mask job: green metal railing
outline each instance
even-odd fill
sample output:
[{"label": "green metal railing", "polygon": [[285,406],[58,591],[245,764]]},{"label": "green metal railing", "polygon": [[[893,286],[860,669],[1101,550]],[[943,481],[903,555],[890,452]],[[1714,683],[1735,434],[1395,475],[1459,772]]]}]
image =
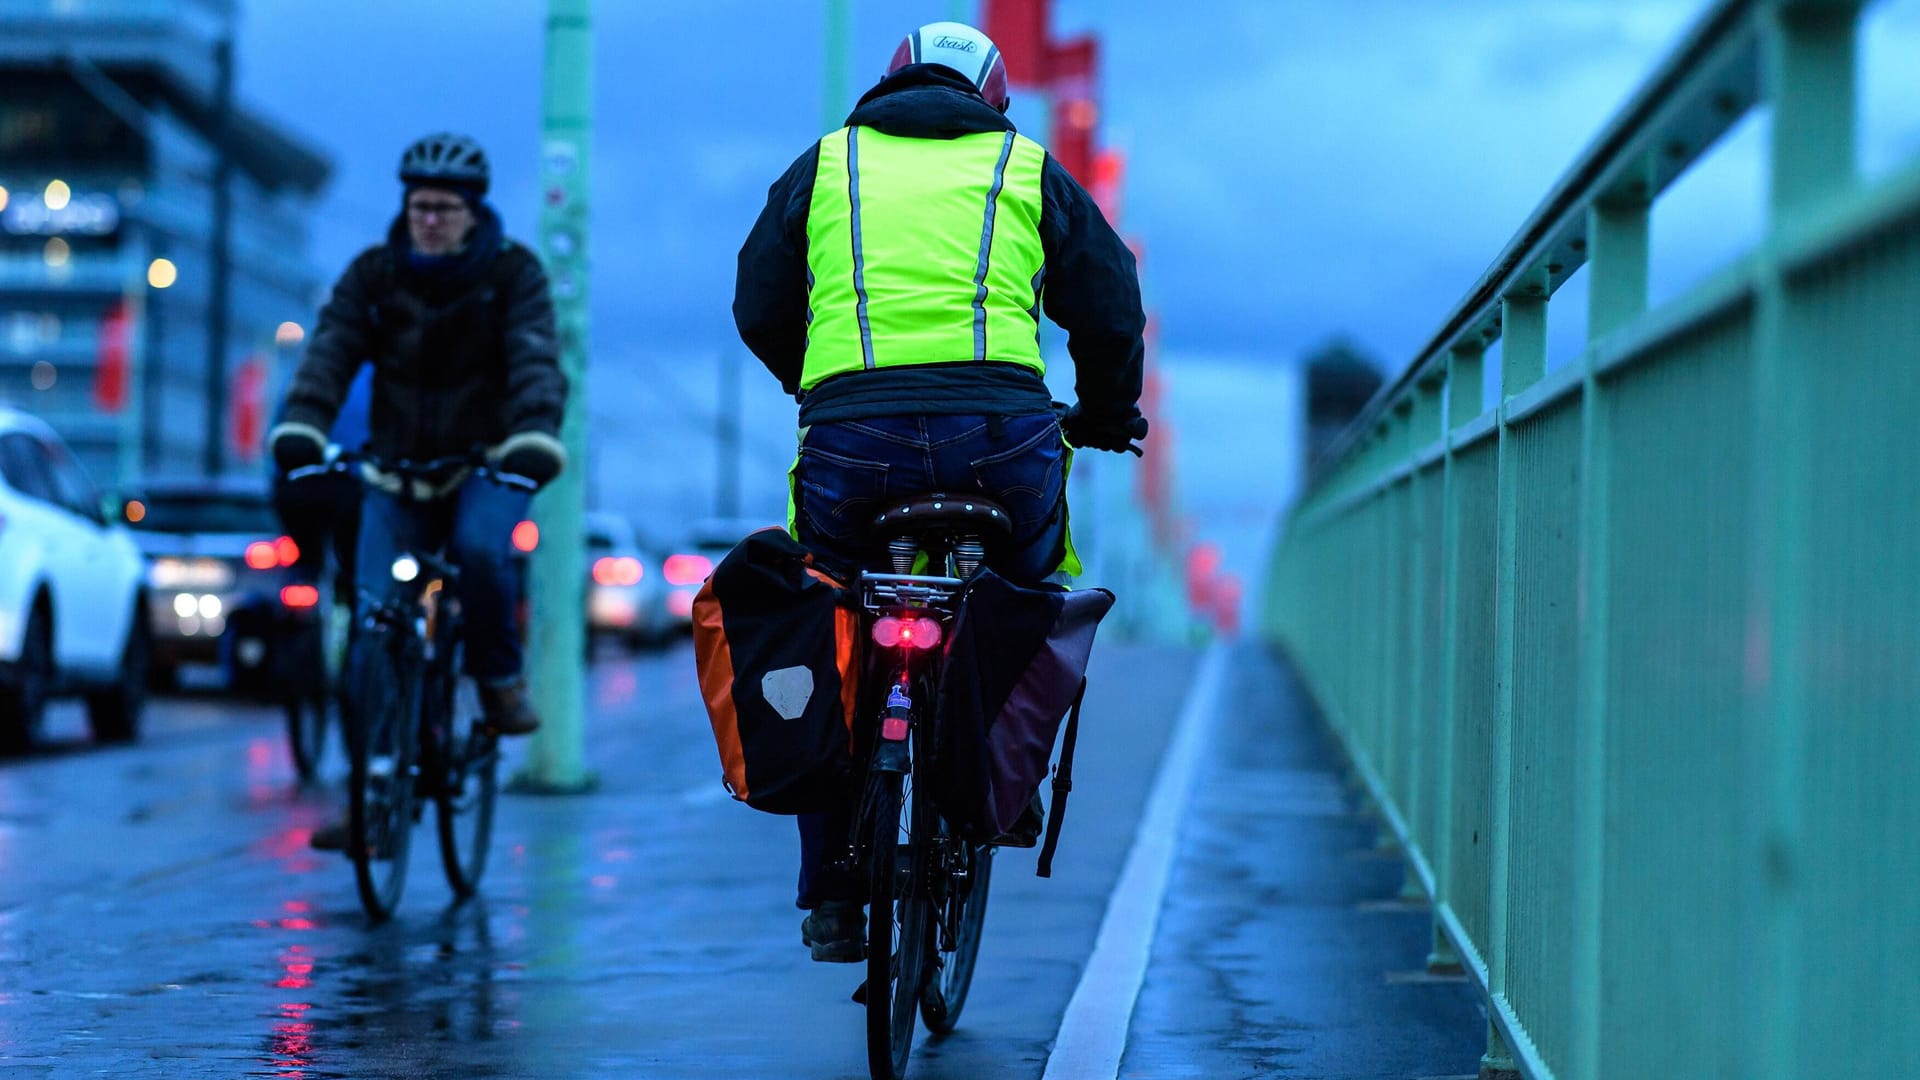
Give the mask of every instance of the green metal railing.
[{"label": "green metal railing", "polygon": [[[1563,1078],[1920,1076],[1920,603],[1920,463],[1911,459],[1920,411],[1920,168],[1863,187],[1854,169],[1858,3],[1727,0],[1712,7],[1581,157],[1418,356],[1322,461],[1273,551],[1263,625],[1292,654],[1435,906],[1435,964],[1460,963],[1490,1001],[1489,1069]],[[1649,210],[1666,188],[1754,108],[1771,109],[1767,235],[1752,253],[1672,302],[1648,309]],[[1547,370],[1546,322],[1556,289],[1584,265],[1589,271],[1589,340],[1578,361]],[[1499,400],[1483,403],[1482,364],[1500,341]]]}]

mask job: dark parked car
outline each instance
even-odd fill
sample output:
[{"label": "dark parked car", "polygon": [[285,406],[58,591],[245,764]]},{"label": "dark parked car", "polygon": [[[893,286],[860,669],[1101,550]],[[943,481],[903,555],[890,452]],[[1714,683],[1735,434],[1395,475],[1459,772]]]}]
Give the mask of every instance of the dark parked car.
[{"label": "dark parked car", "polygon": [[162,686],[173,684],[182,663],[220,664],[235,692],[273,698],[288,677],[289,653],[297,643],[308,642],[320,615],[320,590],[296,574],[297,546],[282,532],[264,489],[202,482],[149,486],[141,498],[142,512],[134,524],[136,541],[149,560],[147,575],[154,679]]}]

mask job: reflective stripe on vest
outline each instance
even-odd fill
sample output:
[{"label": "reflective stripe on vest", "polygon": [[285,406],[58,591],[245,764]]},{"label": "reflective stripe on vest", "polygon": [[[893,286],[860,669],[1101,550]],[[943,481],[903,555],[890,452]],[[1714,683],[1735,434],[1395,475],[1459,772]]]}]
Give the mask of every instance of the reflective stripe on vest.
[{"label": "reflective stripe on vest", "polygon": [[809,310],[807,347],[801,382],[805,390],[834,375],[865,369],[914,364],[991,361],[1018,364],[1044,375],[1037,324],[1044,260],[1039,230],[1044,149],[1016,133],[980,133],[947,140],[902,138],[855,126],[823,138],[808,221]]}]

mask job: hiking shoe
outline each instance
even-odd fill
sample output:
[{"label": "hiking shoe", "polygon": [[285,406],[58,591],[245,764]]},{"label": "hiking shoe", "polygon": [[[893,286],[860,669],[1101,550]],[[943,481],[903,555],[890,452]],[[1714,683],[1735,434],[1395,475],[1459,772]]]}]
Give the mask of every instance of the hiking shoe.
[{"label": "hiking shoe", "polygon": [[529,702],[524,680],[517,680],[501,685],[481,684],[479,694],[486,724],[496,733],[502,735],[524,735],[535,731],[540,727],[541,721]]},{"label": "hiking shoe", "polygon": [[804,919],[802,925],[803,943],[810,947],[812,959],[817,962],[842,963],[858,963],[866,958],[866,920],[862,904],[856,901],[825,901]]},{"label": "hiking shoe", "polygon": [[314,830],[310,836],[309,844],[314,850],[342,852],[347,849],[350,837],[350,823],[346,818],[342,817]]}]

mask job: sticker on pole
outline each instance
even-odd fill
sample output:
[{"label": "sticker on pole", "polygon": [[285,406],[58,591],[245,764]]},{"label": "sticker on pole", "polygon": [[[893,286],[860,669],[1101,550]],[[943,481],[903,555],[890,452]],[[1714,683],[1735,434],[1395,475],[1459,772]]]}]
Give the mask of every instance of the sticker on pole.
[{"label": "sticker on pole", "polygon": [[578,167],[580,154],[577,144],[570,141],[554,140],[544,144],[542,155],[542,171],[547,177],[557,179],[571,176]]}]

